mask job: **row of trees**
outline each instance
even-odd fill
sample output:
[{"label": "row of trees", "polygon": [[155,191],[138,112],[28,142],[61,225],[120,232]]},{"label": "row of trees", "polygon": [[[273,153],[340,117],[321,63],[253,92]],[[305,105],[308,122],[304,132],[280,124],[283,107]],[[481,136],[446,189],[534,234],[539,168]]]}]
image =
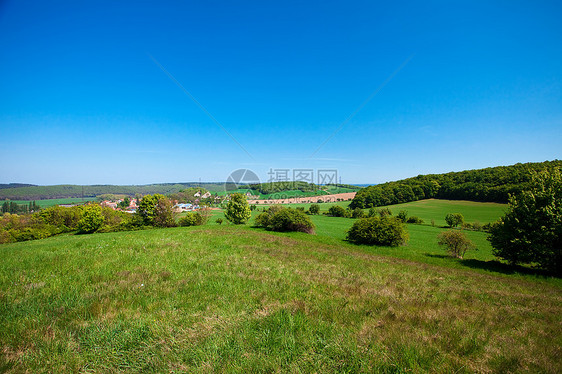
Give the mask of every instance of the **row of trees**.
[{"label": "row of trees", "polygon": [[36,204],[36,201],[32,201],[27,204],[19,204],[13,201],[5,200],[1,207],[1,213],[22,214],[35,212],[40,210],[40,206]]},{"label": "row of trees", "polygon": [[357,193],[350,206],[352,208],[366,208],[396,204],[430,198],[479,201],[502,202],[507,202],[510,195],[518,194],[530,188],[532,184],[531,177],[532,172],[537,172],[545,170],[552,170],[558,167],[562,167],[562,161],[555,160],[541,163],[531,163],[456,172],[441,174],[420,175],[416,177],[364,188]]}]

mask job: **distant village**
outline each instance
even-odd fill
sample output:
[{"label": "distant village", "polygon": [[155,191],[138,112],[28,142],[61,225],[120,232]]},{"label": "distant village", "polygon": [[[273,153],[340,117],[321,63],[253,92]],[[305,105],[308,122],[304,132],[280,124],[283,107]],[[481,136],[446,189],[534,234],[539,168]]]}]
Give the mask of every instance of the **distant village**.
[{"label": "distant village", "polygon": [[[177,199],[172,199],[173,207],[173,211],[177,213],[193,211],[200,209],[201,205],[207,205],[212,204],[219,205],[229,201],[230,199],[230,194],[220,196],[216,194],[214,195],[207,191],[206,192],[198,191],[193,194],[193,203],[188,202],[184,203],[180,203]],[[117,210],[129,213],[135,213],[142,197],[137,197],[135,198],[131,198],[108,199],[101,201],[100,205],[103,207],[108,207]],[[260,195],[254,195],[247,191],[246,196],[248,200],[254,199],[258,199]],[[129,205],[124,204],[127,199],[129,200]]]}]

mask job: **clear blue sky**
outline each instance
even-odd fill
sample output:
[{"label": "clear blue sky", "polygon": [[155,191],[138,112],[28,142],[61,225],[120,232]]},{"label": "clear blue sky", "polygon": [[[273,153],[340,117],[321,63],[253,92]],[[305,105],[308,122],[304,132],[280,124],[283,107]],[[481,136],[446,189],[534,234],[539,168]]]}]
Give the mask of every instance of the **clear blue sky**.
[{"label": "clear blue sky", "polygon": [[[235,168],[250,168],[265,180],[269,168],[337,169],[344,183],[376,183],[418,175],[562,158],[562,7],[559,2],[515,1],[332,2],[266,1],[107,2],[97,1],[2,1],[0,11],[0,183],[19,182],[41,184],[135,184],[188,181],[224,181]],[[251,155],[246,154],[152,59],[150,55],[181,83]],[[311,158],[311,154],[353,113],[357,113]],[[355,112],[384,82],[388,82],[359,111]]]}]

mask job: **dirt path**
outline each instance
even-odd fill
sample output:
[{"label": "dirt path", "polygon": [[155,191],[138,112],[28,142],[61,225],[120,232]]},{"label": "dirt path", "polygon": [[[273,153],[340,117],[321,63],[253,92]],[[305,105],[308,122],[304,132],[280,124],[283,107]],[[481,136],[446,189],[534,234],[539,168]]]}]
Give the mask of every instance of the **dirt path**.
[{"label": "dirt path", "polygon": [[[357,192],[348,192],[350,193],[345,193],[326,195],[306,197],[291,197],[268,200],[248,200],[248,204],[256,204],[261,205],[266,204],[268,205],[277,204],[309,203],[326,202],[335,202],[339,199],[345,201],[350,200],[354,198]],[[278,194],[282,196],[282,193]]]}]

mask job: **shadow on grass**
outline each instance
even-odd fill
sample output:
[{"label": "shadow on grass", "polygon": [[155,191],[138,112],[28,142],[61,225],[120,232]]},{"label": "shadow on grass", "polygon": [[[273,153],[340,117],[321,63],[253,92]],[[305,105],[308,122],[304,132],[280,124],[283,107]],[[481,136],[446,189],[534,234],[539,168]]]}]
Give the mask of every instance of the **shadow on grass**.
[{"label": "shadow on grass", "polygon": [[[545,270],[544,270],[517,265],[511,265],[495,260],[485,261],[474,259],[459,259],[458,262],[464,266],[475,269],[480,269],[503,274],[515,274],[530,275],[542,277],[555,277],[557,276]],[[447,255],[425,253],[425,256],[435,258],[455,260],[453,258]]]}]

